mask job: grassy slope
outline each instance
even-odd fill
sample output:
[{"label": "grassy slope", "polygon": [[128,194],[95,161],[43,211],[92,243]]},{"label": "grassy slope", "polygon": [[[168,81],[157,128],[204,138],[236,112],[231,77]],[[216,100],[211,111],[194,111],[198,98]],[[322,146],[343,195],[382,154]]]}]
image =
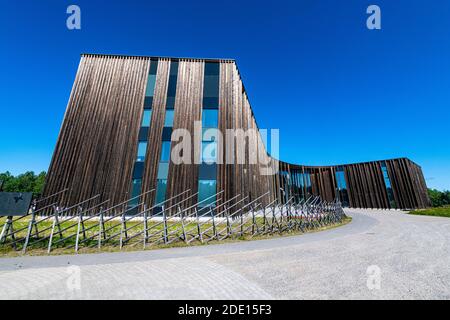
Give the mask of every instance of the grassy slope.
[{"label": "grassy slope", "polygon": [[411,214],[420,215],[437,216],[446,217],[450,217],[450,206],[446,206],[444,207],[439,207],[426,209],[416,210],[409,212]]},{"label": "grassy slope", "polygon": [[[226,242],[243,241],[266,239],[277,237],[297,235],[304,233],[300,231],[292,231],[280,234],[278,233],[271,234],[259,235],[252,237],[248,235],[235,237],[220,241],[214,240],[209,243],[213,244],[222,243]],[[115,237],[113,240],[102,246],[101,252],[131,251],[142,250],[142,245],[134,246],[124,246],[122,250],[118,247],[119,237]],[[49,241],[43,241],[38,244],[30,247],[26,255],[47,255],[46,246]],[[17,256],[21,255],[20,252],[14,250],[8,243],[0,245],[0,257]],[[345,217],[341,223],[324,226],[316,229],[307,230],[306,233],[315,232],[331,229],[347,224],[351,221],[351,217]],[[158,249],[172,247],[179,247],[186,246],[185,242],[179,241],[167,245],[158,243],[152,246],[148,246],[147,249]],[[88,248],[84,247],[80,248],[80,253],[97,253],[100,251],[96,248],[97,238],[96,237],[87,243],[94,247]],[[113,234],[120,231],[120,221],[112,221],[106,224],[106,229],[113,228],[109,231]],[[51,254],[73,254],[75,250],[64,248],[55,248]],[[158,223],[153,224],[154,229],[151,233],[155,232],[155,238],[160,236],[163,226]],[[185,226],[187,231],[193,232],[197,232],[197,225],[194,223],[190,223]],[[137,230],[130,230],[130,233],[138,232],[143,229],[141,224],[130,222],[127,227],[135,225]],[[99,232],[96,227],[87,232],[87,237],[94,235]],[[71,238],[64,242],[64,246],[73,245],[75,242],[75,238]],[[169,232],[177,230],[179,224],[169,225]],[[62,223],[62,227],[68,227],[74,224],[73,221]],[[205,245],[199,241],[194,241],[189,245]],[[227,226],[219,223],[217,226],[219,231]],[[45,222],[43,227],[51,227],[51,222]],[[92,226],[97,223],[91,222],[87,222],[86,227]],[[210,227],[210,224],[205,224],[201,229]],[[69,229],[76,232],[76,225]],[[43,234],[47,237],[49,230]],[[55,236],[55,242],[59,238]],[[22,226],[26,226],[26,221]],[[137,241],[141,241],[138,237]],[[19,249],[22,247],[19,244]],[[21,233],[27,232],[25,230]]]}]

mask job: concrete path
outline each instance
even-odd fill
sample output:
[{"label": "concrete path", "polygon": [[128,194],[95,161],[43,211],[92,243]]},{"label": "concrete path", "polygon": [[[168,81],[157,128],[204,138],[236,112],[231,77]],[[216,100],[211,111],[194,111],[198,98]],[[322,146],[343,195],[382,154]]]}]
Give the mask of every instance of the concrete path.
[{"label": "concrete path", "polygon": [[349,225],[327,231],[275,239],[196,247],[167,249],[154,251],[67,256],[0,258],[0,299],[332,299],[450,299],[450,219],[444,218],[415,216],[393,211],[361,210],[346,210],[354,219]]}]

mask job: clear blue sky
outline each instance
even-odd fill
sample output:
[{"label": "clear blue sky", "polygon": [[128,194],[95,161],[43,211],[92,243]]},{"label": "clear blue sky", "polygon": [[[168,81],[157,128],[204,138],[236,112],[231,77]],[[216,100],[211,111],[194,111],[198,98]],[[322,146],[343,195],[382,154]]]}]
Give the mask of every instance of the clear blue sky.
[{"label": "clear blue sky", "polygon": [[[55,144],[79,61],[79,53],[111,53],[164,56],[236,58],[260,128],[280,128],[280,158],[289,162],[314,165],[348,163],[406,156],[421,165],[429,186],[441,189],[450,189],[450,0],[419,1],[301,0],[287,2],[279,0],[268,3],[260,1],[144,1],[140,0],[110,1],[51,0],[47,1],[3,1],[0,10],[0,60],[2,74],[0,78],[0,172],[8,170],[15,174],[30,170],[47,170]],[[66,7],[71,4],[80,5],[82,13],[82,30],[70,32],[66,27]],[[380,5],[382,12],[382,30],[369,31],[366,27],[366,7],[371,4]]]}]

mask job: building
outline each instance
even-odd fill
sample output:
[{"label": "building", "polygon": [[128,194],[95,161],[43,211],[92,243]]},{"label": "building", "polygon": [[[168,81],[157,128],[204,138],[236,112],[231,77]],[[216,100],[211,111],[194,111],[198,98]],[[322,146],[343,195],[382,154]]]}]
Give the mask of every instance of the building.
[{"label": "building", "polygon": [[[317,194],[326,200],[340,199],[346,206],[366,208],[421,208],[429,205],[426,186],[420,166],[405,158],[346,165],[322,167],[295,165],[275,160],[267,153],[235,61],[216,59],[196,59],[83,54],[80,63],[47,177],[44,196],[68,188],[70,192],[62,193],[59,200],[64,206],[72,205],[97,194],[112,205],[142,195],[129,203],[133,205],[145,204],[149,207],[167,200],[166,207],[176,197],[188,190],[192,197],[186,198],[185,205],[210,205],[211,198],[219,203],[240,195],[250,200],[268,193],[262,202],[300,200]],[[175,147],[172,134],[182,129],[194,136],[200,122],[201,133],[208,129],[224,132],[231,129],[241,129],[249,133],[246,137],[247,144],[231,148],[220,138],[201,135],[192,142],[192,148],[181,151],[180,155],[189,161],[175,164],[171,158]],[[237,160],[257,154],[258,163],[218,161],[218,159]],[[260,162],[273,169],[273,174],[262,173]],[[214,150],[207,157],[203,150]]]}]

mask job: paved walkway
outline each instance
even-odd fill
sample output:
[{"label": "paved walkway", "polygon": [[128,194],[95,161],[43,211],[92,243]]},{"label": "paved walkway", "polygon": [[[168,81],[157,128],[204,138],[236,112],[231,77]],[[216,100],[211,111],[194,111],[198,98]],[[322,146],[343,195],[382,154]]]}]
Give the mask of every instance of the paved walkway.
[{"label": "paved walkway", "polygon": [[393,211],[359,210],[346,210],[354,219],[349,225],[327,231],[275,239],[217,245],[128,253],[115,253],[69,256],[0,258],[0,299],[214,299],[367,299],[450,299],[450,219],[444,218],[415,216]]}]

